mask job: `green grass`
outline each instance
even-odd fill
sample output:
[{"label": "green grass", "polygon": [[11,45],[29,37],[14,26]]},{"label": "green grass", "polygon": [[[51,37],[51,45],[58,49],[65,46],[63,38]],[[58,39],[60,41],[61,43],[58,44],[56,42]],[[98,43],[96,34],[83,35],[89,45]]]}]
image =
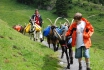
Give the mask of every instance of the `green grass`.
[{"label": "green grass", "polygon": [[[20,33],[19,33],[11,28],[14,25],[18,24],[25,25],[25,23],[29,23],[28,21],[31,16],[34,12],[35,8],[27,6],[28,5],[23,5],[18,3],[14,0],[0,0],[0,50],[1,48],[0,55],[0,70],[56,70],[60,69],[60,65],[59,67],[58,62],[59,60],[56,58],[57,54],[58,53],[54,53],[53,50],[50,49],[40,43],[31,41],[29,38],[30,37],[25,36]],[[69,14],[68,20],[71,22],[75,13],[77,12],[81,12],[85,18],[86,18],[89,20],[94,27],[95,31],[92,37],[91,36],[92,41],[92,45],[90,50],[91,58],[91,64],[92,70],[99,70],[100,67],[100,70],[103,70],[104,68],[103,63],[104,65],[104,54],[103,56],[104,50],[104,42],[103,44],[104,38],[104,16],[99,16],[99,14],[104,14],[104,12],[103,10],[99,10],[94,7],[98,6],[100,8],[101,6],[91,3],[90,7],[89,5],[88,7],[88,2],[84,1],[80,1],[83,2],[85,4],[84,6],[78,5],[77,0],[74,0],[72,6],[73,8],[68,11],[68,16]],[[49,18],[53,21],[58,17],[54,14],[52,14],[54,10],[50,11],[42,10],[39,9],[39,11],[42,16],[44,22],[43,24],[43,28],[48,27],[46,26],[50,25],[49,21],[46,19]],[[58,26],[60,22],[65,22],[65,20],[61,19],[59,20],[58,20],[57,24]],[[92,15],[97,15],[89,18],[87,18],[87,17],[91,16]]]},{"label": "green grass", "polygon": [[0,31],[0,50],[1,48],[0,55],[0,70],[48,70],[50,68],[51,68],[50,70],[56,70],[61,67],[58,64],[58,59],[56,58],[56,54],[58,53],[54,53],[53,50],[50,49],[40,43],[36,42],[30,40],[29,37],[25,36],[22,34],[14,30],[10,27],[9,27],[7,23],[1,20],[0,21],[0,26],[1,24]]}]

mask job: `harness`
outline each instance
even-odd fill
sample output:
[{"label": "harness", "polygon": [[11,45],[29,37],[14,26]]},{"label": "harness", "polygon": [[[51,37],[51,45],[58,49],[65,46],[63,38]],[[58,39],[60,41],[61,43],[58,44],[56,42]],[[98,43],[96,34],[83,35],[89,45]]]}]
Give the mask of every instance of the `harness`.
[{"label": "harness", "polygon": [[27,26],[25,28],[25,32],[28,33],[29,32],[31,27],[31,23],[27,24]]},{"label": "harness", "polygon": [[64,44],[60,46],[64,47],[68,48],[69,47],[65,44]]},{"label": "harness", "polygon": [[34,24],[34,27],[36,31],[37,32],[41,31],[41,28],[38,24]]}]

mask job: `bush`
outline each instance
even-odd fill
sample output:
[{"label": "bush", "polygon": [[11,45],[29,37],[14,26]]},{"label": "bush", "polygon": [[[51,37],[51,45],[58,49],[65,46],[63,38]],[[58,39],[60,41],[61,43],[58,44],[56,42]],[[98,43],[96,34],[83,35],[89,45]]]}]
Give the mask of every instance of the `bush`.
[{"label": "bush", "polygon": [[34,2],[34,0],[17,0],[17,2],[22,3],[28,5],[35,3]]}]

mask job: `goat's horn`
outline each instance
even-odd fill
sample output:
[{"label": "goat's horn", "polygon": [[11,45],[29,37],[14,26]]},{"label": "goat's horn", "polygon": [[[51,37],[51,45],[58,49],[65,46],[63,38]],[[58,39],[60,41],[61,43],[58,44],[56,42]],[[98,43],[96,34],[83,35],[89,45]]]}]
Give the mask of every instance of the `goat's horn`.
[{"label": "goat's horn", "polygon": [[54,23],[55,26],[57,21],[57,20],[62,17],[58,17],[58,19],[57,17]]},{"label": "goat's horn", "polygon": [[69,24],[70,24],[69,20],[65,18],[64,18],[68,23]]},{"label": "goat's horn", "polygon": [[55,31],[59,38],[59,39],[63,40],[62,39],[59,33],[55,30]]},{"label": "goat's horn", "polygon": [[60,26],[62,24],[60,21]]},{"label": "goat's horn", "polygon": [[74,20],[73,18],[71,24],[75,21]]},{"label": "goat's horn", "polygon": [[52,25],[52,23],[51,19],[47,18],[50,22]]}]

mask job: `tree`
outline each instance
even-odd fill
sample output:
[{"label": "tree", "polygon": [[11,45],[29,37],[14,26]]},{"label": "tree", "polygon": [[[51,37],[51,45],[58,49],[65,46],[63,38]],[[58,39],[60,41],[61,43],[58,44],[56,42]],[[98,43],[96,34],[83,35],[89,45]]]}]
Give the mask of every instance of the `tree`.
[{"label": "tree", "polygon": [[55,5],[56,0],[17,0],[17,2],[22,3],[28,5],[29,5],[43,9],[47,9],[47,6],[50,6],[52,9]]},{"label": "tree", "polygon": [[69,0],[57,0],[56,3],[56,14],[61,17],[68,17],[68,14],[67,13],[69,8],[68,1]]},{"label": "tree", "polygon": [[22,3],[28,5],[33,4],[34,0],[17,0],[17,2]]}]

